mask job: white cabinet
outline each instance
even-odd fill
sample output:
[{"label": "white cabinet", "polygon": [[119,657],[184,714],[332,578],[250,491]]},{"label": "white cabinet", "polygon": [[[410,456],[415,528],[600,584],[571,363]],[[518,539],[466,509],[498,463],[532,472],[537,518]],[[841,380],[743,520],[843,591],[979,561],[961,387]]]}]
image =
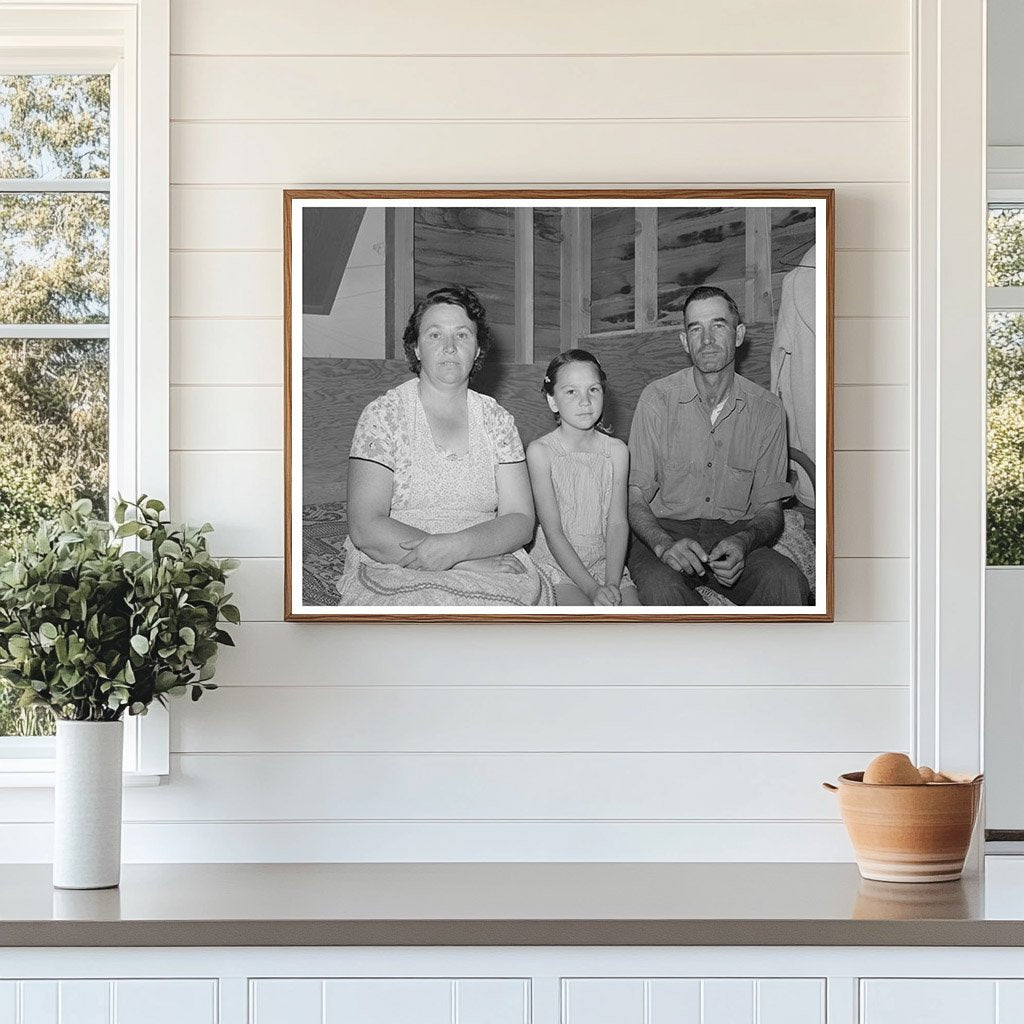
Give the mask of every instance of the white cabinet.
[{"label": "white cabinet", "polygon": [[280,979],[260,978],[250,982],[250,1024],[453,1024],[520,1024],[529,1019],[529,982],[524,979],[419,979],[403,978],[353,979]]},{"label": "white cabinet", "polygon": [[563,983],[563,1019],[566,1024],[825,1024],[825,983],[823,979],[707,979],[651,978],[647,979],[566,979]]},{"label": "white cabinet", "polygon": [[1024,981],[1015,980],[965,979],[900,979],[896,980],[864,980],[861,989],[861,1024],[1018,1024],[1024,1020]]},{"label": "white cabinet", "polygon": [[217,981],[213,979],[182,979],[166,980],[144,979],[122,980],[90,979],[86,980],[0,980],[0,1024],[183,1024],[217,1024]]}]

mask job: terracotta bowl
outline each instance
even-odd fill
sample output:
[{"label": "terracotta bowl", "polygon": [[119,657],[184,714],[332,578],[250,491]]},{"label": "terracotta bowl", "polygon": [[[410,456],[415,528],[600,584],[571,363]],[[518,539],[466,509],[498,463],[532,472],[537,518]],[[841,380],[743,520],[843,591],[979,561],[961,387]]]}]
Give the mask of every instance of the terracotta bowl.
[{"label": "terracotta bowl", "polygon": [[863,783],[863,772],[841,774],[838,787],[825,783],[825,788],[838,793],[841,814],[853,846],[860,873],[864,878],[878,881],[923,883],[955,880],[961,875],[980,806],[982,777],[964,777],[964,781],[915,785],[876,785]]}]

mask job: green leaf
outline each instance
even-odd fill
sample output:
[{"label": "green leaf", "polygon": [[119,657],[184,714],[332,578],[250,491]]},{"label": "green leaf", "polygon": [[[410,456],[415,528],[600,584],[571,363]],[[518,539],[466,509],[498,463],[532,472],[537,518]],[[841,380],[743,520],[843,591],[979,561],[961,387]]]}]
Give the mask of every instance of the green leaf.
[{"label": "green leaf", "polygon": [[131,646],[139,656],[144,656],[149,653],[150,647],[149,640],[144,636],[140,634],[132,635],[130,642]]},{"label": "green leaf", "polygon": [[181,639],[190,647],[194,646],[196,641],[196,636],[195,631],[190,627],[186,626],[179,629],[178,634]]},{"label": "green leaf", "polygon": [[51,622],[42,622],[39,628],[40,635],[51,642],[56,640],[59,634],[57,627]]},{"label": "green leaf", "polygon": [[240,613],[238,608],[234,605],[230,604],[226,604],[220,608],[220,612],[226,620],[236,625],[240,625]]},{"label": "green leaf", "polygon": [[7,642],[7,646],[10,652],[14,657],[19,658],[23,657],[29,653],[30,649],[30,642],[28,638],[22,635],[15,635],[10,637]]},{"label": "green leaf", "polygon": [[181,546],[173,540],[167,539],[159,546],[158,552],[161,556],[179,559],[183,556],[183,552]]}]

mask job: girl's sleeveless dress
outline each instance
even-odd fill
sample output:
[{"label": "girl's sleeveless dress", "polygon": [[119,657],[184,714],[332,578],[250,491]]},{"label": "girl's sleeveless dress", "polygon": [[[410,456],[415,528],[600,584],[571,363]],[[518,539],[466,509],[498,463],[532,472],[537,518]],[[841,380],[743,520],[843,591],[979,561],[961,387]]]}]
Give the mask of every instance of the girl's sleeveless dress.
[{"label": "girl's sleeveless dress", "polygon": [[[431,534],[454,532],[496,518],[498,502],[496,466],[524,461],[522,444],[512,416],[492,399],[470,390],[467,397],[469,417],[469,446],[464,453],[443,452],[435,446],[419,395],[417,379],[412,379],[372,401],[361,414],[352,442],[350,457],[375,462],[394,472],[391,518]],[[423,571],[378,562],[356,548],[348,537],[345,542],[346,561],[337,587],[342,605],[379,606],[530,606],[554,604],[552,587],[523,549],[513,553],[524,567],[524,573],[488,573],[459,569]]]},{"label": "girl's sleeveless dress", "polygon": [[[590,573],[599,583],[604,584],[606,571],[606,537],[613,485],[613,470],[610,441],[607,435],[598,432],[599,449],[591,452],[570,451],[553,435],[539,442],[546,445],[550,454],[552,482],[565,535]],[[531,555],[554,585],[573,582],[559,566],[544,537],[542,529],[538,528],[536,543]],[[628,570],[624,569],[620,586],[635,586],[629,575]]]}]

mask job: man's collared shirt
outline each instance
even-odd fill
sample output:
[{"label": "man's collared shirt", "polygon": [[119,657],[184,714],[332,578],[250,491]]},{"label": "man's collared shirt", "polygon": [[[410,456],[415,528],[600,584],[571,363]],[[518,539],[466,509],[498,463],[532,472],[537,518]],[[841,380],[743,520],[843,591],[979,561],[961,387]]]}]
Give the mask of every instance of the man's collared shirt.
[{"label": "man's collared shirt", "polygon": [[736,373],[715,423],[696,389],[692,366],[648,385],[639,397],[629,437],[630,464],[629,485],[639,488],[657,518],[677,519],[720,519],[732,522],[750,518],[761,506],[790,496],[794,492],[787,481],[788,459],[784,409],[778,397]]}]

